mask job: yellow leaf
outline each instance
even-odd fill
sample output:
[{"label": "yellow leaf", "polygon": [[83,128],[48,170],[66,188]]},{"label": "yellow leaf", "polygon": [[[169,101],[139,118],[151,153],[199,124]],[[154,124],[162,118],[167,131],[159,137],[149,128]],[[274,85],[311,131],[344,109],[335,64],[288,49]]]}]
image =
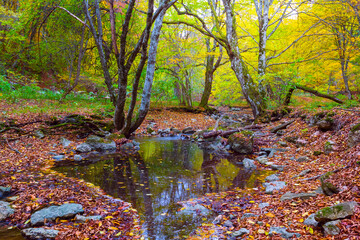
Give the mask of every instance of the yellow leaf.
[{"label": "yellow leaf", "polygon": [[114,230],[120,230],[118,228],[114,227],[109,227],[109,229]]},{"label": "yellow leaf", "polygon": [[266,213],[265,215],[272,218],[276,216],[272,213],[270,212]]},{"label": "yellow leaf", "polygon": [[105,219],[112,219],[114,217],[112,216],[106,216]]},{"label": "yellow leaf", "polygon": [[302,222],[300,223],[304,222],[304,219],[300,218],[302,219],[299,219],[299,222]]}]

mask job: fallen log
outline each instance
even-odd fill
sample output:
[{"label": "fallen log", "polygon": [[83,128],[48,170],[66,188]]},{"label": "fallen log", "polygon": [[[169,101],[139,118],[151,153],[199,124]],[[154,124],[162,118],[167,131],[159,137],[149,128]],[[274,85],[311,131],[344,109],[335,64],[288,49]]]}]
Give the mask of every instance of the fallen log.
[{"label": "fallen log", "polygon": [[296,121],[294,120],[290,120],[292,121],[286,122],[284,123],[271,129],[270,130],[271,133],[275,133],[280,130],[285,129],[286,127]]},{"label": "fallen log", "polygon": [[227,137],[234,133],[240,132],[242,130],[238,129],[234,129],[225,131],[222,130],[207,132],[202,135],[204,139],[215,137],[219,136],[227,138],[225,137]]}]

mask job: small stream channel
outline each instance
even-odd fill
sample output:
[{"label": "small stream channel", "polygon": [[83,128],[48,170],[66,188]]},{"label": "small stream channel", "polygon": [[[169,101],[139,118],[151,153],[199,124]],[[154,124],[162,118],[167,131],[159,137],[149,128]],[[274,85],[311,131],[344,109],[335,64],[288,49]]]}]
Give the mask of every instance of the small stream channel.
[{"label": "small stream channel", "polygon": [[65,166],[54,169],[70,177],[80,178],[99,186],[108,194],[132,203],[133,207],[137,209],[143,223],[144,238],[153,240],[168,239],[183,239],[196,229],[201,223],[212,220],[214,216],[208,216],[208,218],[183,216],[178,211],[180,207],[179,202],[203,196],[207,193],[225,191],[235,188],[254,187],[258,184],[257,177],[262,173],[246,171],[239,165],[222,157],[215,156],[199,148],[197,144],[174,137],[163,137],[159,138],[150,138],[136,139],[141,144],[139,153],[128,156],[113,154],[102,156],[102,160],[88,165]]}]

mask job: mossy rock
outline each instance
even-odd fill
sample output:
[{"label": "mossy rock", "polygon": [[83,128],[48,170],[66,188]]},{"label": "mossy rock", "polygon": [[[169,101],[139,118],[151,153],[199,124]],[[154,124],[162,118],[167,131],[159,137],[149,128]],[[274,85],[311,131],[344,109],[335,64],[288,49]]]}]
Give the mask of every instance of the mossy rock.
[{"label": "mossy rock", "polygon": [[353,133],[360,130],[360,122],[358,123],[357,123],[351,127],[351,132],[353,132]]},{"label": "mossy rock", "polygon": [[313,154],[314,156],[318,156],[322,154],[324,152],[318,151],[314,151]]},{"label": "mossy rock", "polygon": [[315,220],[319,222],[319,223],[323,223],[339,219],[342,219],[350,216],[354,214],[355,210],[358,205],[356,202],[345,202],[330,207],[326,207],[316,212],[315,216]]},{"label": "mossy rock", "polygon": [[236,133],[229,136],[228,141],[228,142],[230,146],[235,152],[243,154],[249,154],[253,152],[253,141],[252,132],[250,136],[250,132],[252,131],[246,131],[245,134],[241,133]]}]

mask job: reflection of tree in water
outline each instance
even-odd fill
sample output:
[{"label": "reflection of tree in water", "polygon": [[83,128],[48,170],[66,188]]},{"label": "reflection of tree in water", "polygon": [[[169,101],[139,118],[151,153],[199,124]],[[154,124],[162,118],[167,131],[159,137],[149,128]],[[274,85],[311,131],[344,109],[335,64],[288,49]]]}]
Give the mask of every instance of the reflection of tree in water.
[{"label": "reflection of tree in water", "polygon": [[[219,173],[216,169],[216,166],[219,162],[219,158],[218,160],[216,156],[211,156],[211,154],[206,151],[203,151],[203,161],[201,169],[202,169],[203,175],[203,193],[215,192],[219,192],[219,184],[218,177]],[[212,177],[213,177],[215,184],[214,186],[212,182]]]},{"label": "reflection of tree in water", "polygon": [[233,180],[233,186],[235,187],[242,188],[242,189],[246,187],[247,183],[247,180],[252,176],[253,172],[252,170],[244,169],[240,169],[237,175]]}]

